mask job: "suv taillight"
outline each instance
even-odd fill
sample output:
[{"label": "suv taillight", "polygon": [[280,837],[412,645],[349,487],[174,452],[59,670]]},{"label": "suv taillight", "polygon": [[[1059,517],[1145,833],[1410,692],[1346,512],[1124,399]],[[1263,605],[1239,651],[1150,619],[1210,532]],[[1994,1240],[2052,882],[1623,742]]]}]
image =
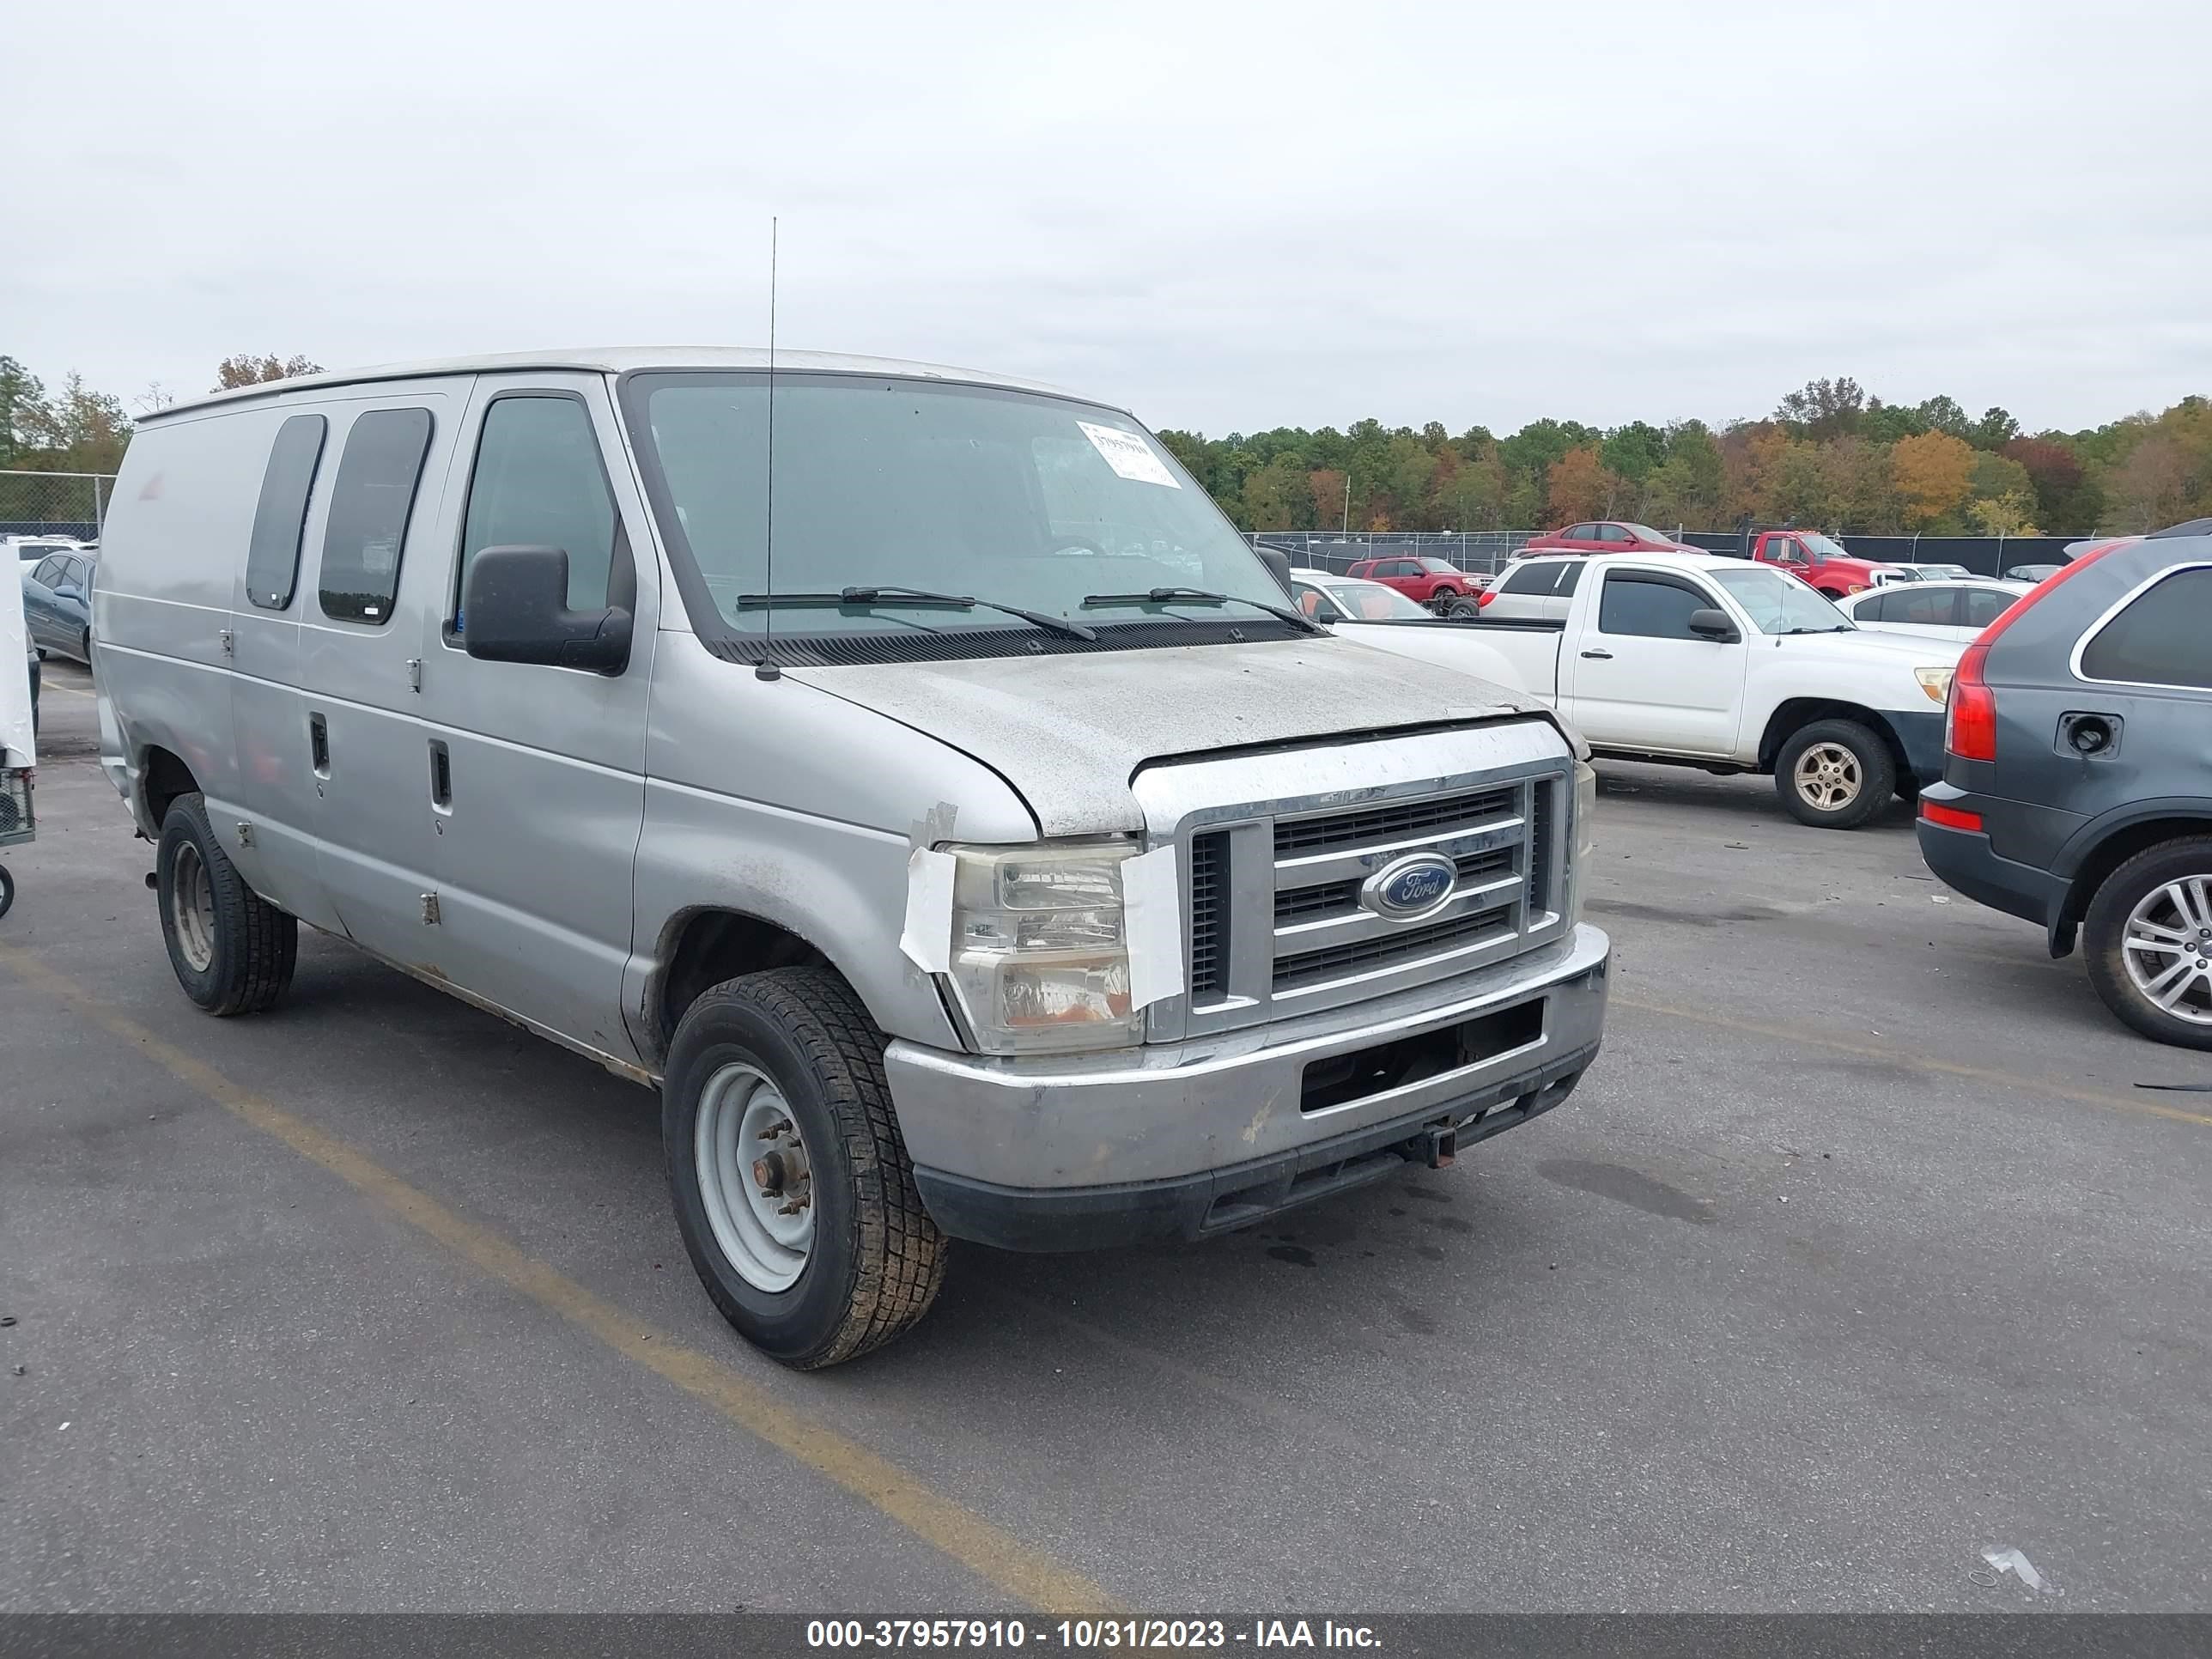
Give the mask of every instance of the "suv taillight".
[{"label": "suv taillight", "polygon": [[2116,542],[2095,548],[2061,568],[2019,599],[1990,623],[1966,650],[1956,666],[1947,702],[1946,750],[1963,759],[1991,762],[1996,760],[1996,704],[1993,689],[1985,681],[1985,665],[1989,653],[2002,634],[2032,607],[2045,599],[2066,581],[2124,543]]},{"label": "suv taillight", "polygon": [[1497,596],[1496,591],[1489,588],[1486,588],[1479,593],[1477,599],[1478,608],[1486,608]]},{"label": "suv taillight", "polygon": [[1952,678],[1947,704],[1946,747],[1949,752],[1963,759],[1994,762],[1996,756],[1996,708],[1994,693],[1983,678],[1988,646],[1978,639],[1963,653]]}]

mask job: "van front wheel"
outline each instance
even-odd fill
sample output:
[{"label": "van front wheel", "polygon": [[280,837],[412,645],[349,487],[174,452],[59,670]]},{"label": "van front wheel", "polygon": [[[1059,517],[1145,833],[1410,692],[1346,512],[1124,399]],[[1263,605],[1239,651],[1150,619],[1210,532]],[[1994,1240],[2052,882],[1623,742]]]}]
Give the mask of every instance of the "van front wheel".
[{"label": "van front wheel", "polygon": [[246,884],[214,834],[201,793],[194,792],[176,798],[165,816],[156,850],[156,892],[161,927],[172,967],[185,994],[200,1008],[218,1017],[264,1011],[279,1000],[292,980],[297,959],[296,919],[264,901]]},{"label": "van front wheel", "polygon": [[855,1358],[899,1334],[925,1315],[942,1284],[946,1244],[921,1202],[881,1063],[886,1040],[846,981],[827,969],[791,966],[727,981],[704,992],[683,1015],[672,1043],[663,1092],[664,1144],[680,1232],[701,1282],[730,1324],[769,1356],[799,1369],[821,1368]]}]

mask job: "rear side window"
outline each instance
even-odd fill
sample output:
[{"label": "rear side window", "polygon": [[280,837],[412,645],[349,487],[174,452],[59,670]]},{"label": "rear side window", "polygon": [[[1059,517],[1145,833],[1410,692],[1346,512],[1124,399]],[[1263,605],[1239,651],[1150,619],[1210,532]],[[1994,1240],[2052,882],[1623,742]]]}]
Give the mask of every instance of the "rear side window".
[{"label": "rear side window", "polygon": [[532,545],[560,547],[568,555],[568,608],[597,610],[608,605],[616,537],[616,513],[589,414],[581,401],[561,395],[501,396],[486,409],[470,487],[455,599],[465,593],[467,573],[477,552],[486,546]]},{"label": "rear side window", "polygon": [[1548,594],[1553,589],[1555,567],[1543,564],[1524,564],[1510,571],[1504,580],[1497,585],[1497,591],[1503,593]]},{"label": "rear side window", "polygon": [[2212,689],[2212,567],[2200,566],[2171,572],[2146,589],[2095,634],[2080,653],[2080,673],[2089,680]]},{"label": "rear side window", "polygon": [[1960,623],[1977,628],[1985,628],[2014,603],[2016,596],[2005,589],[1969,588],[1962,591]]},{"label": "rear side window", "polygon": [[248,601],[259,607],[280,611],[289,607],[295,588],[306,513],[328,426],[324,416],[303,413],[286,419],[276,433],[263,479],[246,560],[246,581]]},{"label": "rear side window", "polygon": [[398,582],[404,538],[432,428],[431,415],[425,408],[371,410],[358,416],[348,434],[331,501],[320,574],[319,604],[325,616],[380,626],[389,618]]},{"label": "rear side window", "polygon": [[1613,635],[1690,640],[1697,637],[1687,626],[1690,615],[1699,610],[1716,606],[1712,599],[1663,579],[1626,573],[1608,574],[1601,594],[1599,631]]},{"label": "rear side window", "polygon": [[1562,562],[1558,568],[1559,574],[1553,593],[1558,596],[1571,595],[1577,589],[1580,577],[1585,567],[1578,562],[1569,561]]},{"label": "rear side window", "polygon": [[1947,587],[1924,587],[1915,585],[1903,585],[1887,592],[1875,603],[1879,620],[1889,623],[1925,626],[1948,626],[1953,624],[1958,590]]}]

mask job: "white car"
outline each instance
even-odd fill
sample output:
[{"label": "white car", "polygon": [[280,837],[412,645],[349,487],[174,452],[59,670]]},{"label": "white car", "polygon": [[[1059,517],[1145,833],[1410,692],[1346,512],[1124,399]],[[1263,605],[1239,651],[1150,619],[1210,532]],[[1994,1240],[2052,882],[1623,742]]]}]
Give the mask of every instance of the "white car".
[{"label": "white car", "polygon": [[1512,690],[1525,690],[1520,677],[1504,653],[1483,638],[1477,623],[1442,619],[1415,601],[1381,583],[1311,568],[1293,568],[1291,573],[1293,599],[1303,613],[1334,629],[1340,637],[1396,655],[1458,670]]},{"label": "white car", "polygon": [[1972,580],[1975,574],[1963,565],[1949,562],[1889,562],[1885,568],[1878,568],[1875,574],[1875,586],[1929,581]]},{"label": "white car", "polygon": [[1579,554],[1547,557],[1540,552],[1518,556],[1478,599],[1482,621],[1556,621],[1564,619],[1589,556]]},{"label": "white car", "polygon": [[1840,601],[1837,607],[1856,625],[1865,630],[1969,642],[2023,594],[2033,590],[2030,583],[1972,578],[1964,581],[1925,581],[1875,588]]},{"label": "white car", "polygon": [[[56,553],[80,553],[87,550],[88,544],[70,538],[52,536],[18,536],[0,537],[0,544],[13,548],[16,562],[20,564],[34,564]],[[4,563],[4,556],[0,556],[0,563]]]},{"label": "white car", "polygon": [[1805,582],[1777,568],[1737,558],[1654,552],[1567,558],[1582,570],[1563,618],[1480,622],[1473,630],[1507,658],[1526,692],[1551,704],[1601,754],[1774,775],[1782,802],[1802,823],[1848,830],[1870,821],[1889,801],[1943,774],[1945,695],[1964,645],[1955,641],[1863,631]]}]

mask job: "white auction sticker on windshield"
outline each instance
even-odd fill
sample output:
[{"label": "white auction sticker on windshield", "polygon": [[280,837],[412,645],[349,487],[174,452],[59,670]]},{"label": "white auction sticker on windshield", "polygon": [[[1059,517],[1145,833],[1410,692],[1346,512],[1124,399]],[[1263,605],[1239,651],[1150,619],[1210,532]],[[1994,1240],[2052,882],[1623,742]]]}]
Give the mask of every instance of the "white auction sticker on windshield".
[{"label": "white auction sticker on windshield", "polygon": [[1076,422],[1109,467],[1122,478],[1179,489],[1180,484],[1142,435],[1107,426],[1080,421]]}]

